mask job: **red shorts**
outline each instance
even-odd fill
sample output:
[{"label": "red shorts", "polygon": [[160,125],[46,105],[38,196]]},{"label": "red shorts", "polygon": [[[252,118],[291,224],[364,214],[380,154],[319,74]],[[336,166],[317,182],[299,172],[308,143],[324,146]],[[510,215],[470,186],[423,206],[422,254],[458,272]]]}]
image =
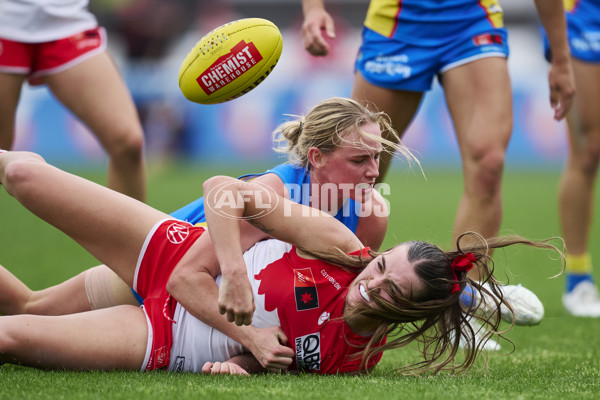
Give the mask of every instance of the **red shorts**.
[{"label": "red shorts", "polygon": [[42,77],[63,71],[105,50],[106,46],[106,32],[101,26],[97,28],[85,31],[63,39],[40,43],[26,43],[0,38],[0,72],[28,75],[29,84],[38,85],[43,83]]},{"label": "red shorts", "polygon": [[178,220],[168,219],[156,224],[148,235],[140,255],[136,269],[133,288],[144,298],[143,306],[149,323],[149,340],[144,369],[148,371],[169,367],[170,351],[172,344],[172,326],[176,303],[166,290],[166,284],[174,268],[190,247],[206,230],[201,227],[194,227],[190,224]]}]

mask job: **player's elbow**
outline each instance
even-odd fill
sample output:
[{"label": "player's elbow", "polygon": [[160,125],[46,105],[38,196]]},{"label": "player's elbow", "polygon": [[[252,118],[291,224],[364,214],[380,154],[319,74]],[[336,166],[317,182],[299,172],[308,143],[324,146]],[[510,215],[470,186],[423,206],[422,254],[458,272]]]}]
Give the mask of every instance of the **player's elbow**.
[{"label": "player's elbow", "polygon": [[230,190],[237,190],[242,182],[237,179],[227,176],[214,176],[204,181],[203,186],[203,191],[206,202],[211,193],[220,188],[224,189],[226,188]]},{"label": "player's elbow", "polygon": [[167,282],[166,287],[167,292],[173,296],[173,297],[178,298],[178,294],[184,284],[186,279],[186,275],[182,272],[180,268],[175,268],[169,278]]}]

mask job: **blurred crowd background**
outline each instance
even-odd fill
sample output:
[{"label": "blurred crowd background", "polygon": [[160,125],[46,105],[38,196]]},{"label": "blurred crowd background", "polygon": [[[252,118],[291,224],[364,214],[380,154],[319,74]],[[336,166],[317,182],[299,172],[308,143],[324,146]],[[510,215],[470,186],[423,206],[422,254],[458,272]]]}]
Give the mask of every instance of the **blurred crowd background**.
[{"label": "blurred crowd background", "polygon": [[[331,54],[324,58],[314,58],[304,51],[301,37],[302,13],[300,0],[226,0],[212,1],[178,0],[93,0],[90,7],[109,34],[109,50],[117,63],[138,107],[147,139],[147,156],[153,164],[183,161],[216,165],[237,163],[256,164],[272,164],[281,160],[271,149],[271,134],[277,125],[293,115],[302,114],[325,97],[350,95],[355,55],[358,48],[363,20],[368,4],[368,0],[327,0],[326,5],[336,20],[337,38],[333,41]],[[221,24],[245,17],[262,17],[273,21],[281,30],[284,41],[282,56],[273,73],[252,92],[231,102],[217,105],[200,105],[187,101],[179,91],[177,80],[180,65],[188,52],[203,35]],[[540,28],[532,0],[502,0],[506,25],[509,29],[510,58],[509,64],[514,94],[514,130],[507,156],[507,169],[560,168],[566,154],[565,124],[553,121],[548,98],[547,76],[548,66],[543,56]],[[17,135],[16,148],[37,151],[52,163],[91,165],[103,163],[105,155],[92,135],[43,88],[26,86],[23,92],[17,119]],[[434,89],[426,95],[418,115],[404,138],[405,143],[416,152],[426,169],[436,167],[461,167],[457,147],[442,92],[437,82]]]}]

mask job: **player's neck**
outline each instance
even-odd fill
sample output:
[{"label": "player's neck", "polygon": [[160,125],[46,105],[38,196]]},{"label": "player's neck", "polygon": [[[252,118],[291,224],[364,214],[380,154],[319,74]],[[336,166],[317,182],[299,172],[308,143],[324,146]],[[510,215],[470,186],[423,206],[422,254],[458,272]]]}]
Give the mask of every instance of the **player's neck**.
[{"label": "player's neck", "polygon": [[[357,314],[345,317],[345,321],[353,332],[358,335],[368,337],[372,336],[381,323],[381,321],[377,320],[361,315],[355,315]],[[349,307],[346,303],[345,310]]]}]

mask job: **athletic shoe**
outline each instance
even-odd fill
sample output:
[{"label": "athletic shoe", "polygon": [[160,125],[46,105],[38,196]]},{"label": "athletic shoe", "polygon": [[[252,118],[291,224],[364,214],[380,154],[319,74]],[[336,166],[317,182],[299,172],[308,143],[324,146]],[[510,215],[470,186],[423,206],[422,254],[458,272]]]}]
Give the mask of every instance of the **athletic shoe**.
[{"label": "athletic shoe", "polygon": [[[489,338],[481,345],[487,333],[486,328],[474,318],[470,317],[467,317],[468,324],[471,326],[475,335],[475,343],[476,347],[480,347],[481,350],[488,351],[499,351],[501,348],[500,344],[494,339]],[[462,335],[460,339],[459,346],[462,349],[469,348],[472,343],[471,337],[469,332],[465,330]]]},{"label": "athletic shoe", "polygon": [[[500,305],[501,318],[506,322],[513,323],[513,313],[514,312],[514,321],[516,325],[523,325],[530,326],[539,324],[543,318],[544,314],[544,307],[540,300],[533,292],[519,284],[520,285],[503,285],[499,287],[506,302],[512,306],[513,312],[508,308],[504,303]],[[484,314],[489,317],[495,312],[495,301],[492,294],[483,294],[483,299],[478,299],[479,307]],[[491,290],[488,284],[483,285],[487,290]]]},{"label": "athletic shoe", "polygon": [[574,316],[581,317],[600,317],[600,298],[598,290],[595,284],[590,281],[586,280],[579,283],[569,292],[563,294],[562,299],[563,304],[567,311]]}]

